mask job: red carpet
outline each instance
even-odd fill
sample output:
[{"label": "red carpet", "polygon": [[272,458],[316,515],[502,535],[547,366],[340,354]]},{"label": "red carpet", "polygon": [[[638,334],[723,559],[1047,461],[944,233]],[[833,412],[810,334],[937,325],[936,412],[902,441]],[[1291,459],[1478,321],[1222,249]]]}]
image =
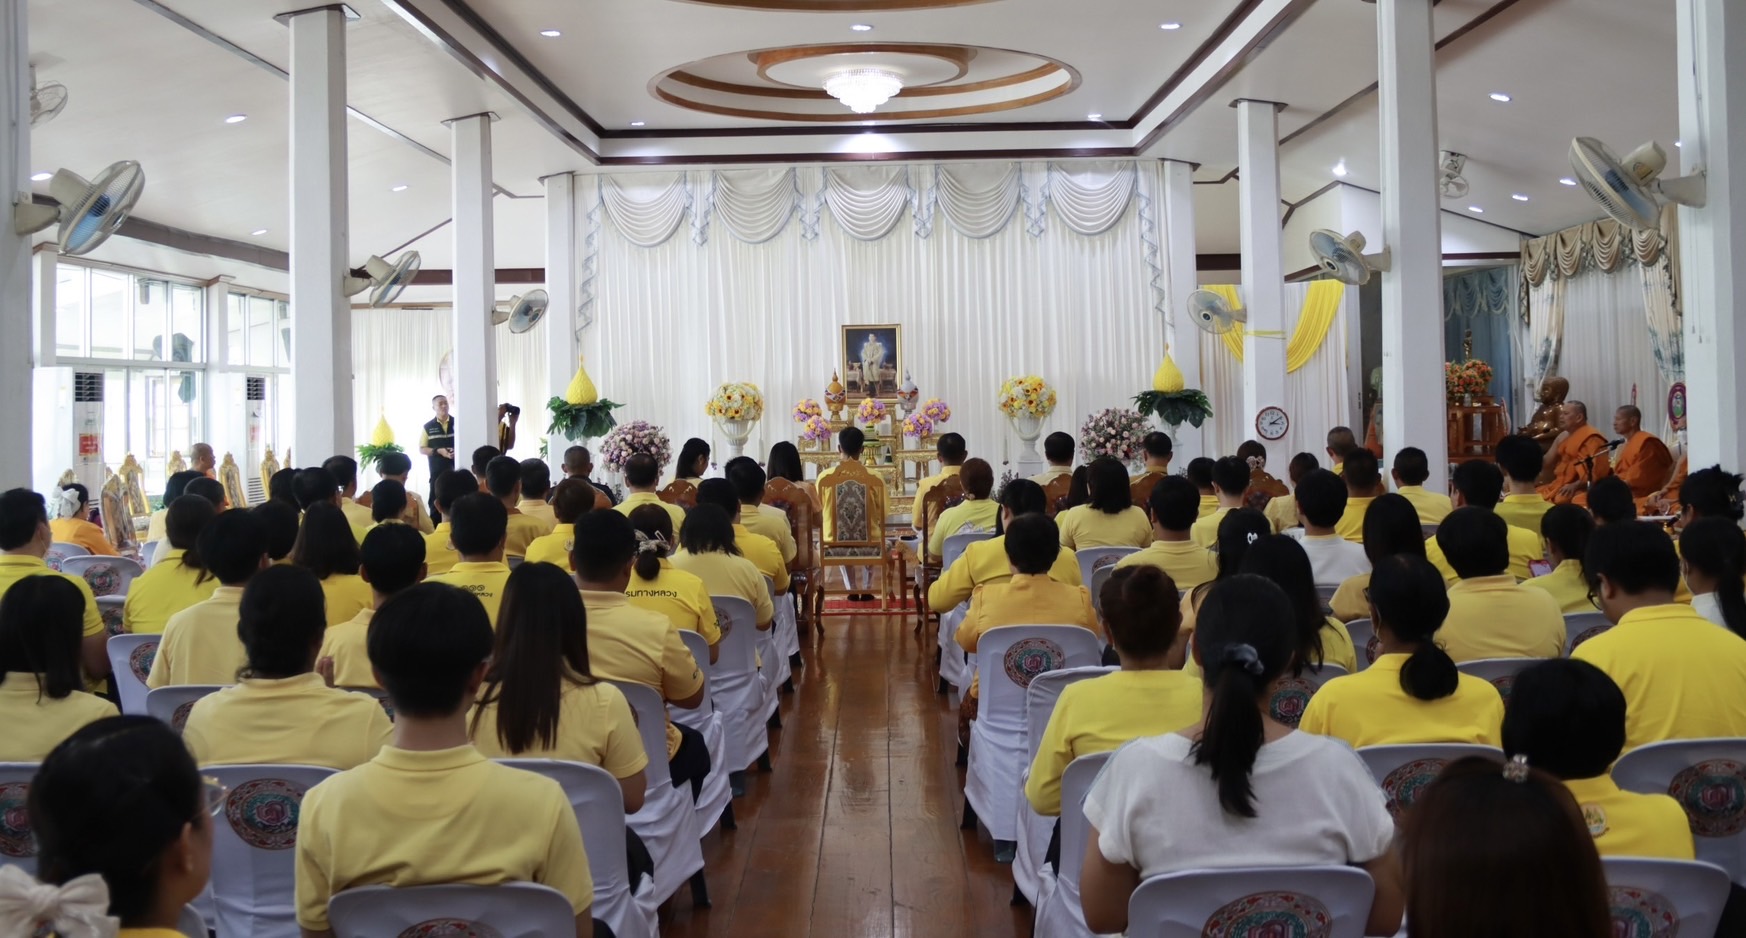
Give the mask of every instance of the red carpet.
[{"label": "red carpet", "polygon": [[[870,602],[851,602],[841,595],[827,597],[824,604],[824,616],[856,616],[881,615],[878,598]],[[885,615],[896,615],[913,614],[914,610],[909,594],[901,597],[893,597],[889,602]]]}]

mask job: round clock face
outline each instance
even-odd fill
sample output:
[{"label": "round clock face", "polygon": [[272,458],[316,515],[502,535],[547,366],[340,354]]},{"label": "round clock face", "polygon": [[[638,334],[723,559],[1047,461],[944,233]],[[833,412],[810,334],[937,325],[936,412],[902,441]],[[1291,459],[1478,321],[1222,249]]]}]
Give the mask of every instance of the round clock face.
[{"label": "round clock face", "polygon": [[1284,410],[1276,406],[1269,406],[1260,410],[1256,419],[1256,431],[1265,441],[1276,441],[1283,438],[1289,430],[1289,418]]}]

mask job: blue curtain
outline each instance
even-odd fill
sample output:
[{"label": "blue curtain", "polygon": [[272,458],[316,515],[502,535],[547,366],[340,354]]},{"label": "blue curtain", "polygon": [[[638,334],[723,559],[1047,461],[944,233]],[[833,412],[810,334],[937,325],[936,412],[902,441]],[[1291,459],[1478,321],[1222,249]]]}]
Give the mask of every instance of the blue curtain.
[{"label": "blue curtain", "polygon": [[1491,364],[1494,378],[1488,393],[1508,406],[1510,392],[1516,385],[1516,343],[1519,267],[1512,265],[1506,267],[1486,268],[1444,278],[1445,360],[1452,362],[1463,360],[1463,349],[1466,333],[1472,333],[1472,356]]}]

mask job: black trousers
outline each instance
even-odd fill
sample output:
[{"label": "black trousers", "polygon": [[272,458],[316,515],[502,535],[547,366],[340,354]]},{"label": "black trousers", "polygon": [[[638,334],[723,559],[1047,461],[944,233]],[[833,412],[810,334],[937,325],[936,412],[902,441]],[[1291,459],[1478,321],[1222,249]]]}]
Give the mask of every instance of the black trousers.
[{"label": "black trousers", "polygon": [[689,781],[694,802],[700,797],[701,785],[711,768],[710,758],[704,739],[699,731],[676,721],[672,724],[681,734],[681,744],[669,761],[670,776],[674,787],[680,787]]},{"label": "black trousers", "polygon": [[634,892],[641,878],[652,878],[654,867],[652,856],[636,832],[627,825],[626,830],[626,844],[627,872],[632,891]]}]

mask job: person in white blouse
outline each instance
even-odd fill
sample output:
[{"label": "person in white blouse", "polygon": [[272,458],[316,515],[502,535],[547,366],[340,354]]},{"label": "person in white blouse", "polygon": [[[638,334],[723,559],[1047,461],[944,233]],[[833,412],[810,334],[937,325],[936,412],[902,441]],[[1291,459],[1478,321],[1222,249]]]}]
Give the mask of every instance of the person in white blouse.
[{"label": "person in white blouse", "polygon": [[1746,536],[1735,521],[1720,517],[1703,517],[1684,527],[1679,542],[1684,577],[1693,595],[1692,608],[1710,621],[1746,638]]},{"label": "person in white blouse", "polygon": [[1349,577],[1369,572],[1372,566],[1361,545],[1348,540],[1335,533],[1335,527],[1345,512],[1348,496],[1346,483],[1331,471],[1316,469],[1305,476],[1298,483],[1294,493],[1298,514],[1304,529],[1302,544],[1310,558],[1316,586],[1320,588],[1336,588]]},{"label": "person in white blouse", "polygon": [[1092,828],[1079,883],[1085,921],[1093,933],[1121,932],[1128,927],[1128,900],[1142,879],[1160,874],[1217,868],[1352,865],[1365,869],[1377,883],[1366,935],[1395,935],[1404,909],[1400,875],[1390,851],[1395,829],[1383,794],[1351,748],[1338,740],[1295,731],[1270,717],[1269,692],[1291,664],[1297,649],[1290,603],[1279,587],[1256,575],[1238,575],[1215,582],[1201,607],[1192,647],[1208,689],[1202,721],[1177,732],[1136,740],[1116,751],[1089,791],[1083,809]]}]

